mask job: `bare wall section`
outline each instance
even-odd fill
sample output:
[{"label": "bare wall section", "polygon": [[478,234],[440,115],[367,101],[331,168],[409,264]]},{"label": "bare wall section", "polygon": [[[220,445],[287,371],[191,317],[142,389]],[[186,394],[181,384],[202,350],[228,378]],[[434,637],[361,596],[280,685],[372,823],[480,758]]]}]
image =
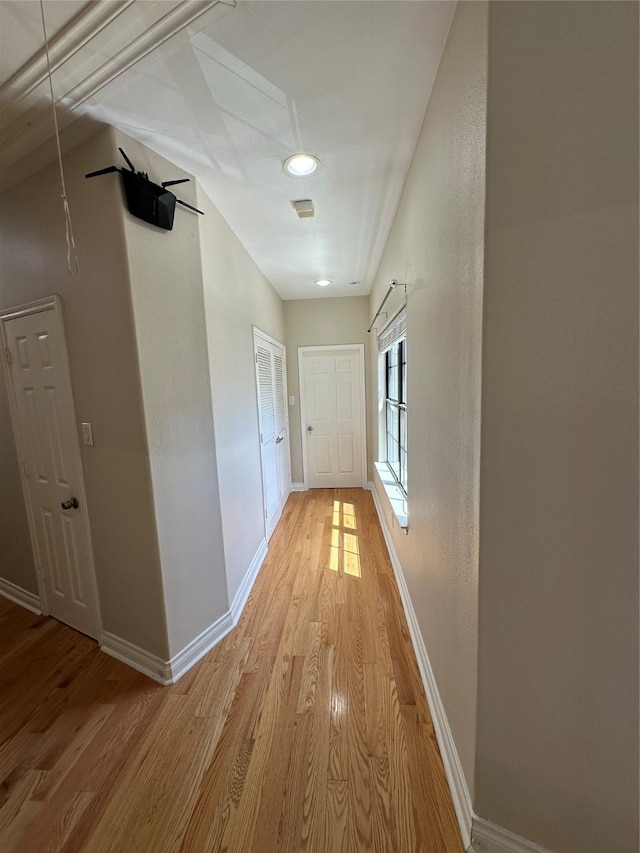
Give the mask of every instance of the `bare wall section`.
[{"label": "bare wall section", "polygon": [[479,677],[476,813],[557,853],[635,853],[638,847],[638,7],[636,3],[491,3],[487,159],[487,221],[482,428]]},{"label": "bare wall section", "polygon": [[[374,315],[392,278],[407,283],[408,410],[408,535],[395,528],[391,532],[469,788],[473,792],[476,724],[480,406],[487,61],[487,2],[460,2],[457,7],[397,213],[371,295],[370,318]],[[390,318],[401,305],[405,294],[398,287],[386,305]],[[373,482],[392,528],[392,513],[376,473]],[[370,418],[377,429],[379,399],[370,400]],[[371,341],[371,372],[377,374],[377,354]],[[384,319],[376,323],[380,332]]]},{"label": "bare wall section", "polygon": [[253,338],[253,325],[280,341],[284,341],[282,301],[205,193],[199,188],[196,202],[206,215],[199,220],[202,257],[202,287],[204,291],[204,314],[208,343],[208,357],[217,453],[217,467],[228,591],[231,603],[265,536]]},{"label": "bare wall section", "polygon": [[[37,596],[38,591],[33,554],[31,546],[27,517],[21,489],[19,462],[17,458],[4,376],[4,372],[0,371],[0,578]],[[5,266],[0,259],[0,287],[4,295],[3,283]],[[7,304],[2,301],[3,308]]]},{"label": "bare wall section", "polygon": [[[178,206],[172,231],[168,232],[144,223],[124,211],[124,228],[129,265],[138,359],[140,370],[156,524],[162,573],[171,657],[228,611],[220,503],[218,484],[203,290],[199,215]],[[155,182],[184,176],[178,167],[116,130],[116,138],[138,169],[147,172]],[[179,186],[179,196],[192,204],[195,200],[195,182]]]}]

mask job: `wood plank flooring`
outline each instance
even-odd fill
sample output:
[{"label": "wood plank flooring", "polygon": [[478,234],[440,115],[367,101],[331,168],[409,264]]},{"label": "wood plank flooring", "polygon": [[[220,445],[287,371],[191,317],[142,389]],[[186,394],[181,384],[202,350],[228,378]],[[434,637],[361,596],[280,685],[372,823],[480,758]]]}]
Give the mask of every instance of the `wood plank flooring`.
[{"label": "wood plank flooring", "polygon": [[99,651],[94,642],[50,618],[38,617],[0,597],[0,849],[5,853],[63,853],[118,851],[125,853],[275,853],[338,853],[462,853],[462,844],[399,596],[370,493],[354,489],[292,493],[238,627],[175,685],[164,688]]}]

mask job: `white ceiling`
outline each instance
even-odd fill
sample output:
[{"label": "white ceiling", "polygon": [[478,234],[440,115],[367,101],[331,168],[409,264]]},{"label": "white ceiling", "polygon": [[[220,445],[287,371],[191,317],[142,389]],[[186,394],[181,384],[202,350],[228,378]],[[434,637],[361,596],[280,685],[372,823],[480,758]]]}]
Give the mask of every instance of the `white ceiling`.
[{"label": "white ceiling", "polygon": [[[245,0],[215,3],[202,0],[147,2],[140,0],[46,0],[44,4],[61,124],[67,126],[92,128],[88,118],[113,124],[197,176],[201,184],[280,295],[285,299],[368,294],[390,229],[455,5],[427,0]],[[51,120],[39,4],[36,0],[0,0],[0,160],[6,185],[17,175],[42,165],[43,149],[53,158]],[[310,178],[294,179],[283,173],[282,161],[297,150],[312,153],[321,160],[321,169]],[[313,219],[297,219],[291,200],[312,198],[316,213]],[[331,278],[335,284],[322,290],[312,283],[318,278]]]}]

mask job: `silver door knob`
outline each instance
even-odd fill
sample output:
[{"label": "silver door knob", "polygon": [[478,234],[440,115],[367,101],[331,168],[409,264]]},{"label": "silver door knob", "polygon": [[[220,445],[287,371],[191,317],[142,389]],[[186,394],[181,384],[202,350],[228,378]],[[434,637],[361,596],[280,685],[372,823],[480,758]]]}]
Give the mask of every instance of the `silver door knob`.
[{"label": "silver door knob", "polygon": [[310,434],[313,430],[313,427],[312,426],[308,426],[307,429],[307,430]]},{"label": "silver door knob", "polygon": [[61,502],[61,506],[65,511],[72,508],[77,509],[79,505],[78,501],[76,497],[73,497],[68,500]]}]

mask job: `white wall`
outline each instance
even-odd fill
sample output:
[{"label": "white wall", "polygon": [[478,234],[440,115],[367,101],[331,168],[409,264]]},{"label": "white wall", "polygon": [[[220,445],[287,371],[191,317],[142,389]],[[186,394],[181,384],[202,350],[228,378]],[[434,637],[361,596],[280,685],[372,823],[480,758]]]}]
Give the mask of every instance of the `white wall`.
[{"label": "white wall", "polygon": [[[302,439],[300,405],[300,392],[297,348],[303,346],[321,346],[362,343],[365,348],[365,398],[369,401],[372,388],[368,350],[370,337],[367,333],[368,324],[368,297],[345,297],[337,298],[326,297],[318,299],[287,300],[283,303],[287,352],[287,374],[288,394],[294,396],[294,405],[289,407],[290,438],[291,444],[291,469],[292,483],[303,483]],[[371,443],[372,439],[371,424],[367,425],[367,459],[372,460]],[[371,479],[371,462],[367,479]]]},{"label": "white wall", "polygon": [[[39,594],[35,573],[33,554],[30,544],[28,524],[20,481],[20,472],[13,435],[6,389],[4,374],[0,371],[0,578],[33,594]],[[0,260],[0,271],[4,268]]]},{"label": "white wall", "polygon": [[[371,317],[393,277],[408,282],[409,422],[409,534],[392,533],[478,816],[558,853],[628,853],[638,846],[638,6],[624,3],[523,3],[482,3],[459,3],[400,205],[371,298]],[[388,302],[390,316],[401,305],[401,292]],[[486,236],[484,232],[485,126],[486,130]]]},{"label": "white wall", "polygon": [[[80,263],[80,278],[72,279],[68,272],[57,163],[50,165],[4,194],[0,202],[0,302],[4,308],[56,293],[61,294],[77,422],[92,422],[95,447],[80,446],[104,629],[165,659],[168,651],[161,575],[158,555],[129,286],[129,278],[122,223],[122,202],[117,174],[86,181],[85,172],[114,163],[117,155],[111,131],[104,130],[65,156],[66,181]],[[0,399],[1,470],[11,473],[0,488],[2,560],[1,575],[28,590],[36,591],[29,543],[5,394]]]},{"label": "white wall", "polygon": [[198,188],[197,204],[206,215],[199,220],[202,255],[202,277],[210,375],[210,390],[213,406],[217,455],[217,467],[229,602],[233,598],[265,536],[252,324],[280,341],[285,341],[281,300],[204,192]]},{"label": "white wall", "polygon": [[632,853],[638,850],[638,9],[637,3],[529,3],[491,3],[487,163],[487,224],[482,429],[479,680],[476,812],[558,853]]},{"label": "white wall", "polygon": [[[370,318],[374,315],[392,278],[407,283],[408,411],[408,535],[395,528],[392,534],[469,788],[473,790],[475,763],[478,563],[479,451],[487,64],[487,3],[462,1],[457,7],[395,220],[370,299]],[[400,288],[395,290],[386,307],[391,318],[405,297]],[[373,481],[392,527],[392,515],[376,473]],[[370,416],[377,425],[377,400],[370,400]],[[371,371],[375,376],[377,356],[371,346]],[[376,322],[380,332],[385,320]]]},{"label": "white wall", "polygon": [[[155,513],[164,588],[170,651],[172,657],[228,610],[210,384],[200,250],[199,215],[177,207],[173,231],[163,231],[123,212],[128,261]],[[156,182],[188,176],[166,160],[118,131],[115,139],[136,166]],[[195,200],[195,185],[180,185],[178,196],[191,203]]]}]

